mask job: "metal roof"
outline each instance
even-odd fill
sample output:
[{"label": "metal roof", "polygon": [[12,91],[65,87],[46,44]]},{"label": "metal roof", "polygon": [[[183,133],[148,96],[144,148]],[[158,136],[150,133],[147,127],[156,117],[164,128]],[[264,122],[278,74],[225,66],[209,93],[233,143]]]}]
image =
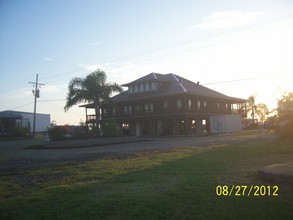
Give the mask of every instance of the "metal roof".
[{"label": "metal roof", "polygon": [[113,97],[112,99],[117,102],[128,101],[139,99],[149,98],[161,96],[165,96],[184,93],[201,96],[206,97],[210,97],[229,100],[236,103],[243,102],[247,100],[228,96],[206,87],[177,75],[171,73],[166,75],[156,73],[152,73],[143,77],[122,86],[137,85],[153,81],[161,83],[156,91],[140,92],[128,94],[128,90],[121,93]]},{"label": "metal roof", "polygon": [[[158,87],[156,91],[152,91],[131,93],[127,90],[111,98],[115,102],[125,102],[146,99],[154,98],[164,96],[168,96],[185,93],[186,94],[197,95],[197,96],[228,100],[232,103],[242,103],[248,101],[245,99],[237,98],[228,96],[206,87],[177,75],[171,73],[167,74],[151,73],[131,82],[121,86],[128,86],[139,85],[151,82],[158,82]],[[86,104],[79,107],[87,107],[91,108],[94,105],[90,104]]]}]

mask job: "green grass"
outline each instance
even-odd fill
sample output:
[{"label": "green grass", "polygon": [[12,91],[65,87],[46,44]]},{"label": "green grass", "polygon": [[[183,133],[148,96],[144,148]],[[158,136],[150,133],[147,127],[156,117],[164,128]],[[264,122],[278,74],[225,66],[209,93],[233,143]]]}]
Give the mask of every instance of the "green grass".
[{"label": "green grass", "polygon": [[[170,151],[148,152],[117,156],[112,156],[102,159],[84,162],[56,162],[47,167],[42,167],[23,170],[19,173],[13,174],[0,175],[0,219],[7,219],[290,219],[293,215],[293,191],[292,186],[277,184],[279,188],[279,197],[273,197],[220,197],[215,194],[216,185],[230,185],[234,184],[243,185],[272,185],[272,183],[264,182],[257,177],[257,169],[273,163],[288,162],[293,160],[293,147],[291,143],[273,142],[254,142],[202,148],[183,148]],[[20,181],[27,178],[28,182]]]}]

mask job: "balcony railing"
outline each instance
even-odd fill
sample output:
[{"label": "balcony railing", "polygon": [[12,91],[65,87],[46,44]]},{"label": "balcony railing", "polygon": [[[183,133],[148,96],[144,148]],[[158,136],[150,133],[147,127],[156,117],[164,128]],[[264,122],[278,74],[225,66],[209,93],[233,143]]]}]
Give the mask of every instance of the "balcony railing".
[{"label": "balcony railing", "polygon": [[87,123],[88,122],[95,121],[96,119],[96,115],[87,115],[86,118]]}]

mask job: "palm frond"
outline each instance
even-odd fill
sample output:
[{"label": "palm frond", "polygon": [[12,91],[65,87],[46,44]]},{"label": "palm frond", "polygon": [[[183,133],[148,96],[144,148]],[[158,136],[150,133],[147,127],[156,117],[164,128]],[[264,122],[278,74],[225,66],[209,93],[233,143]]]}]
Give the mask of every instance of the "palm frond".
[{"label": "palm frond", "polygon": [[72,79],[69,84],[68,88],[68,92],[66,100],[67,100],[66,104],[64,108],[66,112],[70,107],[81,102],[87,101],[98,102],[108,100],[114,92],[122,92],[123,88],[116,83],[106,83],[106,75],[104,71],[98,70],[91,73],[84,78],[77,77]]}]

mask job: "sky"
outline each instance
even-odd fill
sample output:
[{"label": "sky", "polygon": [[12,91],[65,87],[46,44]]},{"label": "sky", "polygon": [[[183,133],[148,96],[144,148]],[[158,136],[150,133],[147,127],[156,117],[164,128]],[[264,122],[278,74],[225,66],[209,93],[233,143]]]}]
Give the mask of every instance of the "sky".
[{"label": "sky", "polygon": [[247,99],[250,95],[256,95],[256,103],[264,103],[271,109],[276,108],[277,102],[284,92],[293,92],[293,0],[248,0],[244,1],[230,0],[122,0],[41,0],[0,0],[0,111],[9,110],[32,112],[34,107],[33,85],[28,82],[34,82],[38,73],[40,83],[46,84],[40,87],[40,97],[37,101],[37,113],[51,114],[51,120],[61,125],[66,124],[75,125],[85,120],[85,109],[75,106],[64,113],[65,100],[70,80],[75,77],[84,77],[98,68],[106,72],[108,81],[123,84],[139,78],[152,72],[165,74],[173,73],[230,96]]}]

